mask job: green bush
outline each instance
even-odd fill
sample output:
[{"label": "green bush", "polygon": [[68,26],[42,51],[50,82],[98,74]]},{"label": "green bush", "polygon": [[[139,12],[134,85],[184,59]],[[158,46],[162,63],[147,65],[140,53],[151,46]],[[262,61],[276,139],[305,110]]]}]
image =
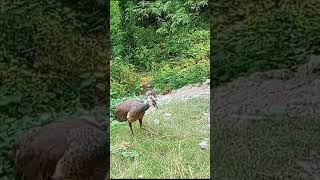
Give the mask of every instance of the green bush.
[{"label": "green bush", "polygon": [[165,64],[157,71],[153,71],[154,79],[151,84],[154,84],[156,90],[160,93],[166,90],[170,90],[179,88],[185,85],[201,82],[202,82],[209,78],[210,74],[210,64],[208,59],[203,59],[199,61],[190,60],[186,60],[178,66],[175,65]]},{"label": "green bush", "polygon": [[[130,4],[123,1],[115,1],[111,2],[111,31],[113,40],[112,47],[112,54],[111,73],[111,97],[116,98],[125,97],[143,94],[143,86],[148,84],[154,87],[160,93],[166,90],[178,88],[191,83],[195,83],[203,81],[209,77],[209,45],[210,47],[207,13],[206,8],[208,4],[208,0],[195,1],[191,0],[186,1],[176,0],[165,1],[163,0],[148,2],[132,1]],[[128,44],[134,45],[128,49]],[[129,52],[123,53],[125,51]]]},{"label": "green bush", "polygon": [[116,59],[110,63],[110,69],[111,89],[110,92],[111,98],[116,98],[127,95],[128,96],[136,94],[134,93],[139,91],[140,87],[140,80],[139,75],[140,74],[136,73],[136,70],[132,64],[126,63],[119,59]]}]

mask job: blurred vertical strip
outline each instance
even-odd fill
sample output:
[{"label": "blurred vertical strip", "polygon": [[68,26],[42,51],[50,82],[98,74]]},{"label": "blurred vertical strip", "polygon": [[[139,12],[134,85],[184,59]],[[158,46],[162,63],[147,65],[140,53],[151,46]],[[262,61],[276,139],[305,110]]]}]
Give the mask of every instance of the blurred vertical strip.
[{"label": "blurred vertical strip", "polygon": [[110,179],[110,124],[109,126],[110,122],[110,66],[111,54],[110,27],[110,1],[106,1],[106,14],[107,14],[105,22],[106,36],[107,42],[106,40],[107,55],[107,59],[105,62],[104,74],[105,84],[105,91],[106,109],[105,117],[107,125],[106,139],[107,141],[107,149],[108,159],[106,163],[107,167],[107,179]]},{"label": "blurred vertical strip", "polygon": [[215,154],[214,149],[214,141],[215,143],[214,134],[214,128],[212,119],[213,113],[212,115],[214,103],[214,96],[213,87],[215,86],[216,82],[216,80],[214,74],[214,67],[215,69],[214,59],[213,44],[217,42],[213,41],[215,40],[215,36],[213,28],[213,18],[214,20],[213,14],[214,10],[213,9],[213,2],[210,0],[209,3],[209,20],[210,40],[210,128],[210,140],[211,138],[213,143],[210,143],[210,178],[212,178],[216,177],[214,171],[215,173],[215,166],[216,166],[215,162],[213,158],[215,157],[214,154]]}]

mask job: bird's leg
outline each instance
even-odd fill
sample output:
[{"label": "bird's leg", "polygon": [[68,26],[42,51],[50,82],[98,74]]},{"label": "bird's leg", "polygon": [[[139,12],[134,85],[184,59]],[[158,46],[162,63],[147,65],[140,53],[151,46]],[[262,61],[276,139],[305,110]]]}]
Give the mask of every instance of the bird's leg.
[{"label": "bird's leg", "polygon": [[142,129],[147,131],[151,133],[153,133],[153,132],[143,127],[142,126],[142,119],[139,119],[140,127]]},{"label": "bird's leg", "polygon": [[132,125],[131,122],[128,122],[132,135],[133,135]]},{"label": "bird's leg", "polygon": [[142,126],[142,119],[139,119],[140,128],[148,131],[147,129]]},{"label": "bird's leg", "polygon": [[140,128],[142,128],[142,119],[139,119]]}]

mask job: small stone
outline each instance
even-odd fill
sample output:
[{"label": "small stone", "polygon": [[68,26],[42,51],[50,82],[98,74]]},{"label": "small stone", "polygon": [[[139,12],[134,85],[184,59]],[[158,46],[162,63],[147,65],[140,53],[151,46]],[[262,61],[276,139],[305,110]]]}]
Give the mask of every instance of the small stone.
[{"label": "small stone", "polygon": [[170,113],[165,113],[164,116],[171,117],[173,115]]},{"label": "small stone", "polygon": [[188,97],[184,98],[185,101],[190,100],[193,98],[191,97]]},{"label": "small stone", "polygon": [[154,122],[157,126],[158,125],[160,124],[160,121],[157,119],[155,119]]},{"label": "small stone", "polygon": [[208,148],[208,139],[207,138],[204,140],[200,143],[199,142],[199,146],[203,149],[207,150]]},{"label": "small stone", "polygon": [[203,113],[203,114],[207,119],[210,118],[209,113]]},{"label": "small stone", "polygon": [[208,79],[202,84],[210,84],[210,79]]},{"label": "small stone", "polygon": [[209,113],[203,113],[203,115],[204,115],[206,119],[206,123],[210,123],[210,117]]},{"label": "small stone", "polygon": [[195,95],[191,97],[193,98],[196,99],[194,98],[199,98],[201,96],[199,95]]}]

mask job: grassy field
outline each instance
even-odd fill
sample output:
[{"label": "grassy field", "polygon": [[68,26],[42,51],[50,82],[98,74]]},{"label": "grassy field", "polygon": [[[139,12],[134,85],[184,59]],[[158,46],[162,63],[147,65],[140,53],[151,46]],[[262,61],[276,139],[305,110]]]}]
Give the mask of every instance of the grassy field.
[{"label": "grassy field", "polygon": [[[110,135],[111,145],[111,178],[208,178],[210,173],[210,149],[206,150],[201,149],[198,144],[205,138],[209,138],[209,130],[203,127],[205,122],[203,113],[209,112],[209,99],[193,99],[186,102],[171,102],[163,106],[159,103],[159,109],[144,117],[143,123],[148,129],[152,129],[155,133],[151,134],[140,129],[138,121],[133,124],[134,138],[130,132],[127,123],[112,122]],[[161,122],[158,125],[154,123],[155,118]],[[165,116],[166,113],[170,113],[172,116]]]},{"label": "grassy field", "polygon": [[308,157],[311,151],[320,152],[320,129],[319,131],[320,121],[317,120],[293,121],[281,119],[276,119],[272,120],[253,122],[245,129],[233,128],[228,127],[222,124],[215,124],[212,131],[217,133],[213,133],[214,141],[214,147],[218,147],[214,151],[215,165],[216,175],[217,179],[301,179],[298,174],[302,171],[297,165],[296,160],[304,157]]}]

